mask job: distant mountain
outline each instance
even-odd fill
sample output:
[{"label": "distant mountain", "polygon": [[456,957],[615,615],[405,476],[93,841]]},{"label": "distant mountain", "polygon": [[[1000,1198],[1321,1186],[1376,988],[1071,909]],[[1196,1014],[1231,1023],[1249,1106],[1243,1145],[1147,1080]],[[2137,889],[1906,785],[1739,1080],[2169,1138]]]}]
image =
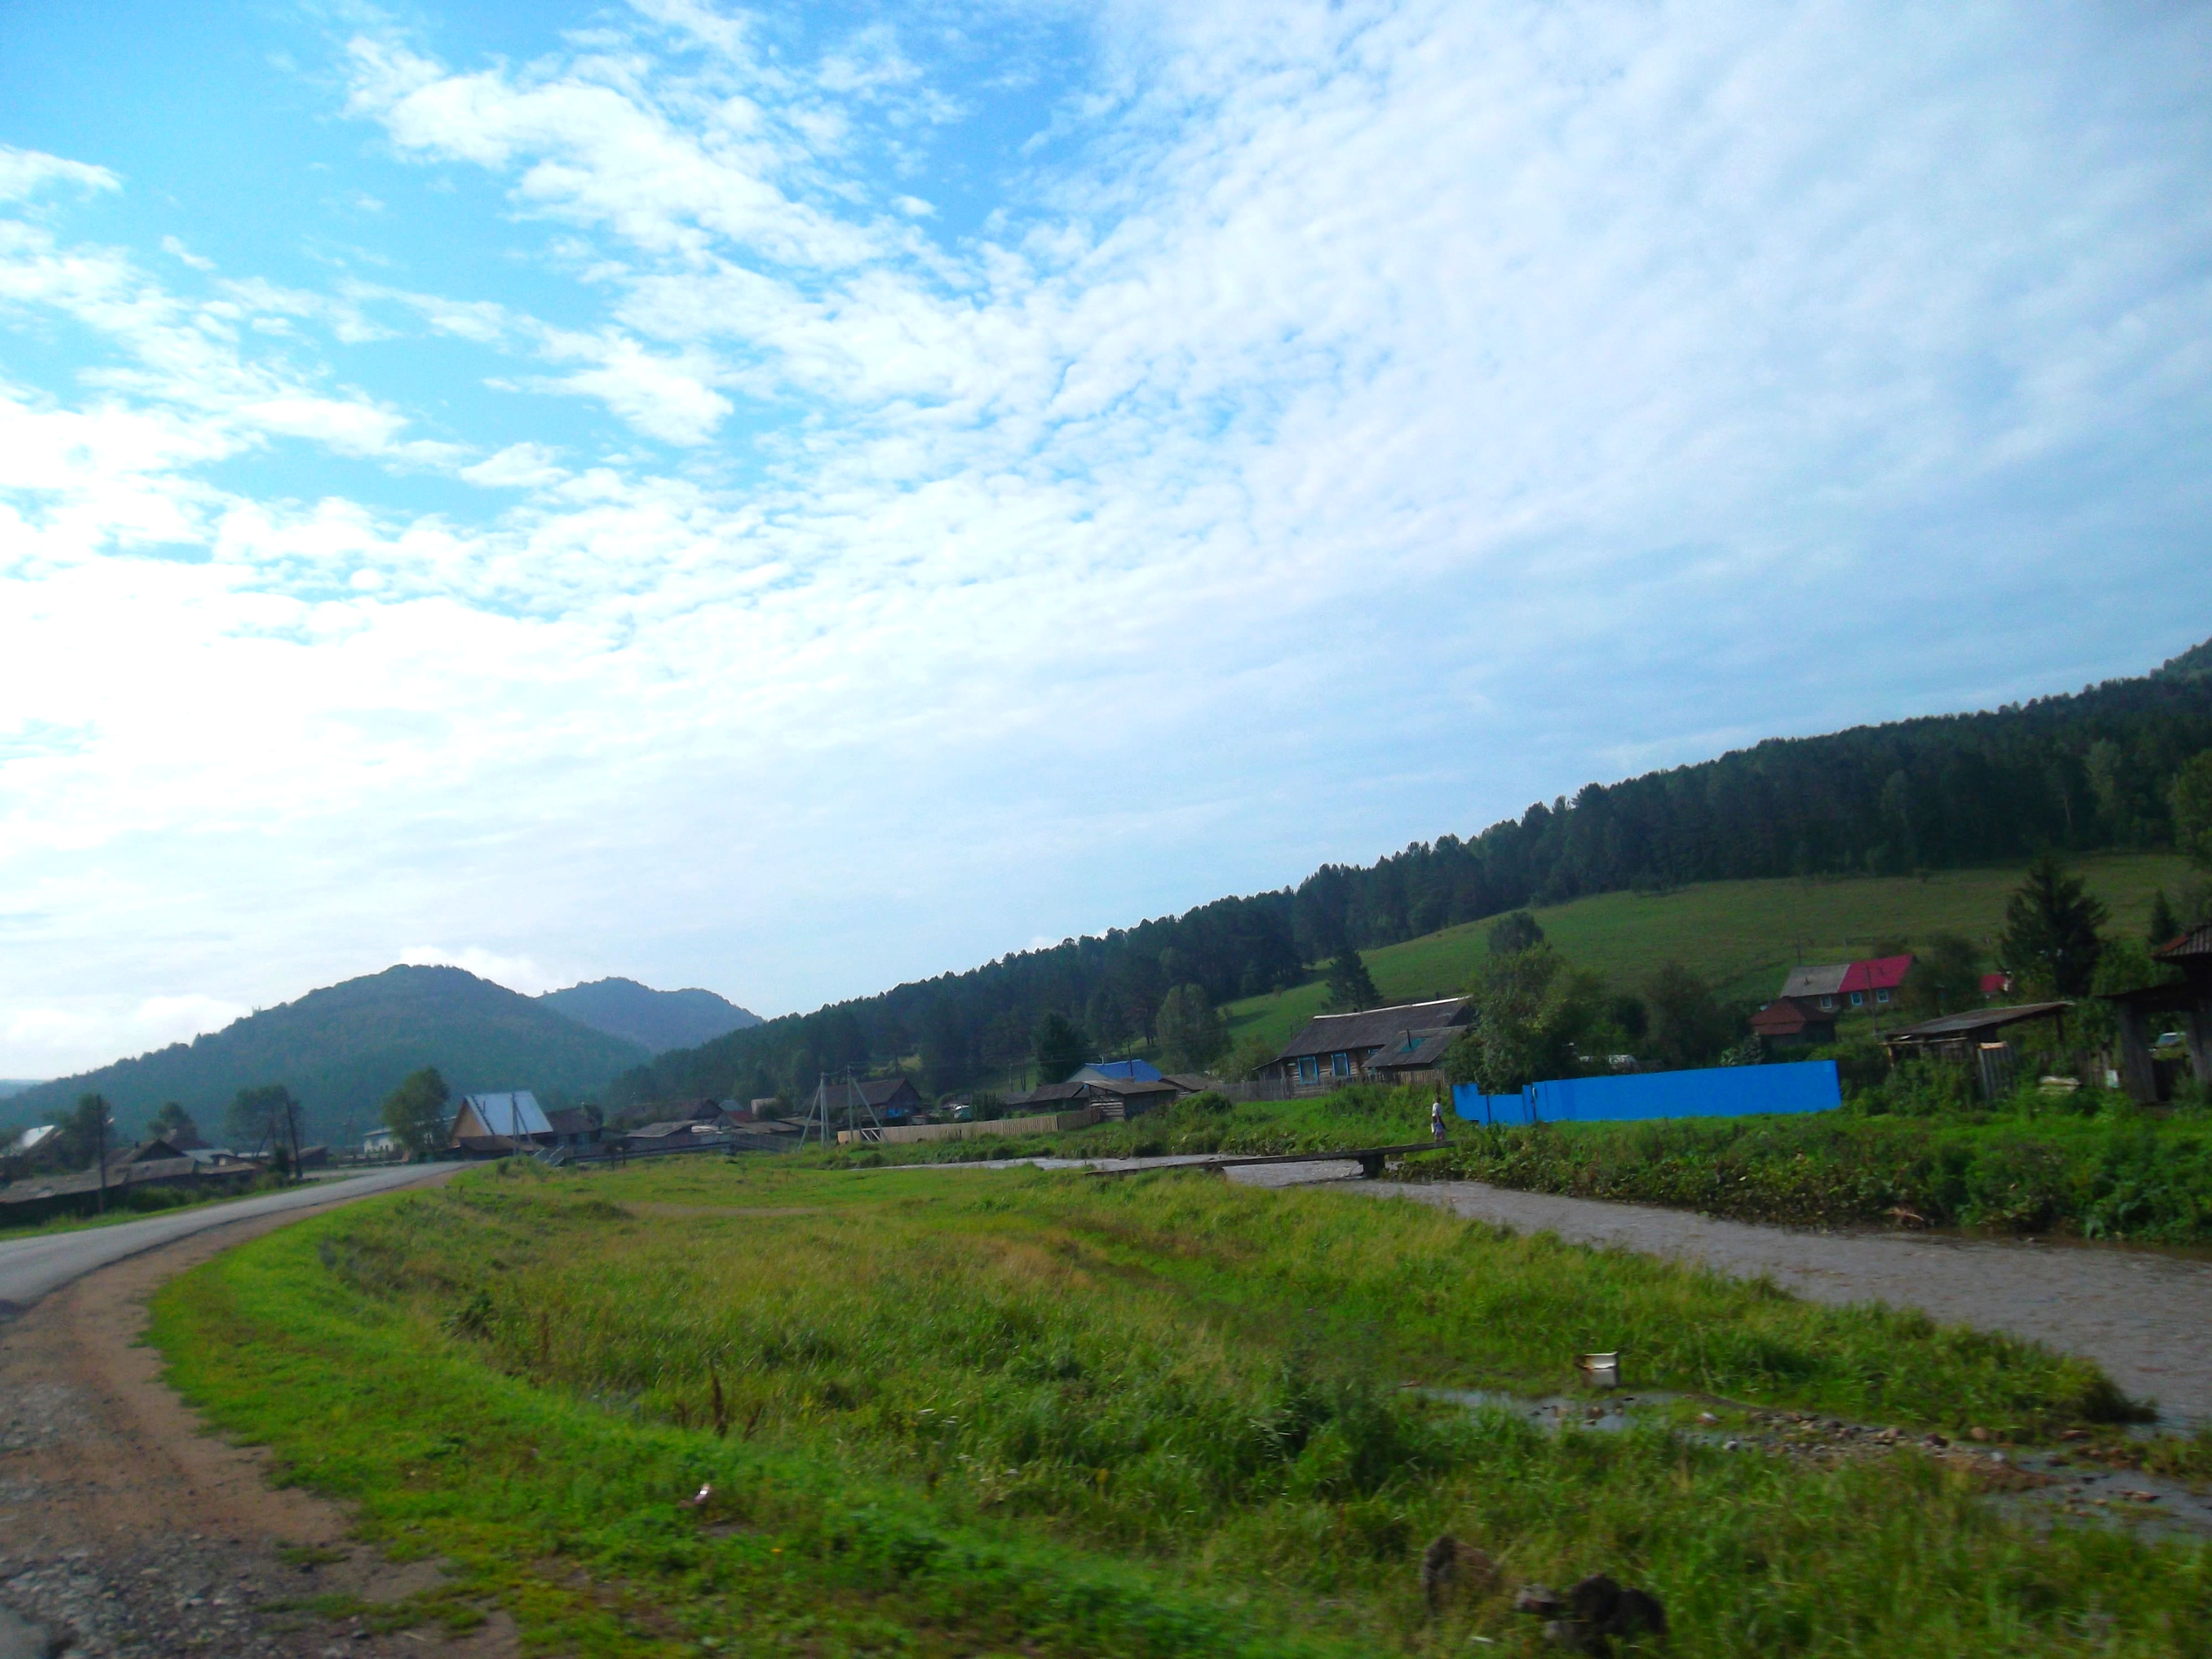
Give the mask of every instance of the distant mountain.
[{"label": "distant mountain", "polygon": [[408,1073],[424,1066],[436,1066],[455,1093],[526,1088],[553,1097],[584,1096],[650,1056],[644,1047],[581,1025],[550,1006],[453,967],[398,966],[309,993],[291,1003],[258,1012],[219,1031],[89,1073],[36,1085],[9,1101],[9,1116],[27,1122],[50,1117],[89,1091],[106,1096],[123,1133],[135,1134],[164,1101],[177,1100],[191,1111],[210,1139],[221,1139],[224,1110],[240,1089],[270,1083],[285,1084],[306,1107],[303,1131],[321,1140],[373,1126],[384,1097]]},{"label": "distant mountain", "polygon": [[711,992],[696,988],[661,992],[625,978],[609,978],[549,993],[539,999],[574,1021],[605,1034],[640,1044],[653,1054],[694,1046],[763,1023],[757,1016]]},{"label": "distant mountain", "polygon": [[39,1086],[39,1080],[21,1079],[0,1079],[0,1100],[10,1098],[28,1090]]}]

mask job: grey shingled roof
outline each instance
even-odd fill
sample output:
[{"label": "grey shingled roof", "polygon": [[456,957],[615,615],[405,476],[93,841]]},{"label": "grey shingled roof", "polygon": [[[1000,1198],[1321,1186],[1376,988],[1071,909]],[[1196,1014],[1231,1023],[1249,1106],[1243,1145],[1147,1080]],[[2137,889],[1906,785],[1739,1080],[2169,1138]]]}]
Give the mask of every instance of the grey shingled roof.
[{"label": "grey shingled roof", "polygon": [[1472,1005],[1467,998],[1452,998],[1372,1009],[1360,1012],[1316,1016],[1276,1054],[1278,1061],[1342,1052],[1362,1054],[1400,1039],[1407,1030],[1433,1030],[1464,1025],[1472,1016]]}]

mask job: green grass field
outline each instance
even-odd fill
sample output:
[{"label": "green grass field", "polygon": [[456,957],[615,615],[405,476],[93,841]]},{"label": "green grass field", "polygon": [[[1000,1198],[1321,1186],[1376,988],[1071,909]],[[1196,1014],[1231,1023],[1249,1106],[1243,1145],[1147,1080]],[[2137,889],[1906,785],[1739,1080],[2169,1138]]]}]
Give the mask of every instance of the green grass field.
[{"label": "green grass field", "polygon": [[[2006,898],[2021,878],[2018,866],[1931,872],[1928,877],[1742,881],[1703,884],[1652,896],[1628,892],[1601,895],[1534,912],[1547,936],[1569,960],[1623,988],[1633,988],[1670,958],[1693,969],[1726,997],[1762,999],[1773,995],[1790,965],[1851,959],[1881,939],[1900,937],[1914,943],[1948,930],[1990,945],[2001,927]],[[1380,992],[1395,1002],[1462,991],[1486,951],[1487,920],[1362,953]],[[2078,862],[2092,891],[2109,907],[2116,932],[2139,936],[2147,926],[2152,894],[2163,886],[2170,894],[2191,874],[2185,861],[2174,854],[2100,854]],[[1279,1044],[1325,1006],[1327,990],[1317,980],[1280,993],[1235,1002],[1224,1008],[1232,1041],[1253,1036]]]},{"label": "green grass field", "polygon": [[[282,1474],[355,1504],[362,1535],[397,1553],[441,1555],[460,1575],[447,1589],[392,1607],[323,1607],[386,1629],[510,1609],[529,1651],[578,1655],[1356,1655],[1543,1651],[1512,1590],[1602,1570],[1665,1601],[1676,1655],[2166,1655],[2196,1651],[2212,1601],[2205,1549],[2008,1516],[1969,1471],[1911,1449],[1831,1467],[1718,1444],[1753,1401],[1920,1428],[2040,1434],[2124,1409],[2100,1373],[2023,1344],[1875,1309],[1832,1310],[1654,1259],[1510,1236],[1424,1206],[1326,1191],[1254,1192],[1200,1179],[960,1171],[852,1173],[690,1162],[592,1175],[486,1168],[439,1190],[367,1201],[246,1244],[172,1282],[155,1298],[154,1334],[176,1383],[226,1431],[273,1446]],[[1513,1414],[1451,1405],[1415,1386],[1547,1391],[1565,1386],[1577,1351],[1625,1349],[1633,1388],[1698,1391],[1627,1433],[1540,1432]],[[1446,1529],[1491,1553],[1500,1577],[1429,1615],[1415,1565],[1425,1540]]]}]

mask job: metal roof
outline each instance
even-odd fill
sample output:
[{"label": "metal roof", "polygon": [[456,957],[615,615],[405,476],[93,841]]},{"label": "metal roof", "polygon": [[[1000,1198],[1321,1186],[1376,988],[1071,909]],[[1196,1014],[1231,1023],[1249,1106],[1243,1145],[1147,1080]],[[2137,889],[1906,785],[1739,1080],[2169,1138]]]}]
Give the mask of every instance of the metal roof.
[{"label": "metal roof", "polygon": [[520,1091],[500,1093],[464,1095],[463,1104],[472,1109],[487,1132],[494,1135],[553,1133],[543,1110],[532,1091]]},{"label": "metal roof", "polygon": [[1778,994],[1784,998],[1834,996],[1840,993],[1852,964],[1847,963],[1822,965],[1802,966],[1790,970]]},{"label": "metal roof", "polygon": [[1277,1053],[1277,1060],[1341,1052],[1366,1053],[1398,1040],[1406,1030],[1436,1030],[1464,1024],[1472,1015],[1472,1004],[1464,997],[1399,1005],[1350,1013],[1316,1016]]},{"label": "metal roof", "polygon": [[1106,1082],[1114,1081],[1158,1081],[1163,1074],[1149,1062],[1138,1057],[1112,1060],[1102,1060],[1087,1065],[1073,1074],[1073,1080]]},{"label": "metal roof", "polygon": [[2199,924],[2174,939],[2155,948],[2151,953],[2155,958],[2169,961],[2179,961],[2189,958],[2212,957],[2212,921]]},{"label": "metal roof", "polygon": [[1901,985],[1916,960],[1910,953],[1850,963],[1840,988],[1845,993],[1893,989]]},{"label": "metal roof", "polygon": [[59,1133],[58,1126],[50,1124],[34,1127],[23,1131],[6,1150],[9,1155],[25,1155],[40,1147]]},{"label": "metal roof", "polygon": [[1886,1033],[1884,1042],[1937,1042],[1966,1038],[1977,1031],[1996,1029],[2014,1024],[2062,1014],[2073,1007],[2072,1002],[2061,1000],[1993,1007],[1938,1018]]},{"label": "metal roof", "polygon": [[1462,1034],[1459,1027],[1405,1030],[1369,1056],[1365,1063],[1369,1070],[1433,1069],[1453,1042]]}]

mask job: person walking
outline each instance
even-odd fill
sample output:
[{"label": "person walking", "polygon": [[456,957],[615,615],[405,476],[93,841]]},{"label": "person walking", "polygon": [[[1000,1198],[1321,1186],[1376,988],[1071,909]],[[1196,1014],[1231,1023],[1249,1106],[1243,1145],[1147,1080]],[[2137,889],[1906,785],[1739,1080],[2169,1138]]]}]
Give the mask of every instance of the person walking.
[{"label": "person walking", "polygon": [[1432,1099],[1431,1115],[1431,1132],[1433,1143],[1440,1147],[1445,1144],[1446,1136],[1445,1122],[1440,1099]]}]

